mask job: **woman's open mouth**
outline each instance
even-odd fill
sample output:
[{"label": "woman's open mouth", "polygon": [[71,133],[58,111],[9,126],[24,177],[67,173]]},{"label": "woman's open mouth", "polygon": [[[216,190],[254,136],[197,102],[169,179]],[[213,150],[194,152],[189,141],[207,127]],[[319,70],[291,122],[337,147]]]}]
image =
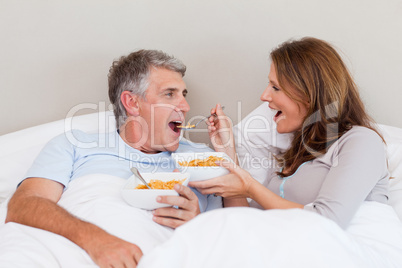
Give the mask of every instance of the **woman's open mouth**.
[{"label": "woman's open mouth", "polygon": [[282,113],[282,111],[277,111],[277,112],[273,118],[274,122],[277,122],[280,117],[281,117]]}]

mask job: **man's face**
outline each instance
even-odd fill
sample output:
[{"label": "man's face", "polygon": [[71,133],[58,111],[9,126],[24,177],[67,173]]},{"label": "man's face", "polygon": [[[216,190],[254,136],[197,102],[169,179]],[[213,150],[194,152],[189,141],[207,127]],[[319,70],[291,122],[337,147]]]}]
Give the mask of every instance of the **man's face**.
[{"label": "man's face", "polygon": [[183,124],[186,113],[191,109],[186,100],[187,89],[180,73],[161,68],[152,68],[149,77],[149,86],[146,95],[146,100],[139,98],[139,110],[140,116],[146,121],[141,125],[145,128],[147,124],[147,129],[143,129],[142,132],[148,138],[141,147],[141,151],[148,153],[155,153],[161,151],[175,151],[179,145],[180,130],[177,126]]}]

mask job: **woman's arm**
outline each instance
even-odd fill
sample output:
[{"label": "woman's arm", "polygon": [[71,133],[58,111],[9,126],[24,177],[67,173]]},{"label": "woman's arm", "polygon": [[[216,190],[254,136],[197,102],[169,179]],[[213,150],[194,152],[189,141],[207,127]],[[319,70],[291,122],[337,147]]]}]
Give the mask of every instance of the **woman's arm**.
[{"label": "woman's arm", "polygon": [[220,152],[224,152],[237,164],[238,160],[236,154],[234,137],[232,128],[233,126],[231,119],[224,114],[221,105],[217,103],[216,107],[211,109],[211,115],[208,121],[208,130],[210,139],[214,147],[215,151]]},{"label": "woman's arm", "polygon": [[224,197],[224,207],[235,206],[240,206],[249,205],[244,203],[245,198],[250,198],[254,200],[266,209],[278,209],[299,208],[303,208],[304,206],[300,204],[286,200],[271,191],[252,177],[248,172],[236,165],[226,162],[220,162],[220,165],[230,170],[230,174],[208,180],[195,182],[190,182],[189,186],[197,188],[202,194],[216,194]]},{"label": "woman's arm", "polygon": [[249,194],[249,198],[254,200],[265,209],[281,209],[300,208],[304,208],[304,206],[300,204],[287,200],[281,197],[274,193],[258,182],[258,181],[254,180],[250,187]]},{"label": "woman's arm", "polygon": [[340,138],[329,150],[326,156],[327,159],[331,159],[329,170],[325,178],[315,199],[310,206],[306,206],[305,209],[313,211],[334,221],[339,224],[342,228],[346,228],[360,206],[366,199],[386,202],[388,190],[388,179],[389,173],[387,168],[386,153],[382,140],[375,132],[366,128],[355,126]]},{"label": "woman's arm", "polygon": [[[214,147],[215,151],[219,152],[223,152],[227,154],[234,162],[234,163],[238,164],[238,160],[236,152],[233,131],[233,125],[231,120],[223,112],[221,105],[217,104],[214,108],[211,109],[211,117],[209,117],[209,123],[208,130],[211,141]],[[223,197],[223,203],[224,207],[245,206],[249,206],[247,199],[242,197],[238,198],[230,198],[230,199]],[[211,193],[214,194],[219,194],[217,193]]]}]

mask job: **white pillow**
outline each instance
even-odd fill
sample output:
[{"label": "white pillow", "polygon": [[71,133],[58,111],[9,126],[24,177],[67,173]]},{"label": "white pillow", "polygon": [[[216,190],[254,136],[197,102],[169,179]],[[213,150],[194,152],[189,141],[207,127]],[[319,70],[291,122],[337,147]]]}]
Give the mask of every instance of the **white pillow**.
[{"label": "white pillow", "polygon": [[390,195],[389,204],[394,207],[400,219],[402,220],[402,129],[390,126],[383,125],[379,125],[379,129],[383,135],[385,140],[387,144],[388,166],[390,173],[391,178],[390,181]]},{"label": "white pillow", "polygon": [[79,129],[90,133],[97,132],[105,132],[115,130],[115,122],[113,114],[110,111],[106,112],[95,113],[68,118],[45,124],[29,128],[23,130],[0,136],[0,169],[0,203],[2,202],[14,192],[18,183],[22,180],[27,171],[40,151],[49,140],[58,135],[66,132],[72,129]]}]

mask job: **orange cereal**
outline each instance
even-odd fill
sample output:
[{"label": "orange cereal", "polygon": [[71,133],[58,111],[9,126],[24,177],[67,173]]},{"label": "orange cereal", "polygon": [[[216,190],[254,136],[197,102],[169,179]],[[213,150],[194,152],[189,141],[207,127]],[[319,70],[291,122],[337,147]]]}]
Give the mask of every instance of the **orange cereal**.
[{"label": "orange cereal", "polygon": [[[148,182],[148,185],[153,189],[159,189],[168,190],[172,190],[175,184],[181,184],[187,179],[182,179],[184,180],[172,180],[165,182],[166,181],[156,180],[150,180],[150,182]],[[141,184],[140,184],[134,189],[148,189],[145,185]]]},{"label": "orange cereal", "polygon": [[224,159],[223,157],[211,156],[207,157],[209,158],[203,159],[196,159],[189,161],[191,162],[186,161],[178,162],[180,166],[186,166],[190,167],[201,166],[217,166],[215,162],[218,161],[223,161]]}]

